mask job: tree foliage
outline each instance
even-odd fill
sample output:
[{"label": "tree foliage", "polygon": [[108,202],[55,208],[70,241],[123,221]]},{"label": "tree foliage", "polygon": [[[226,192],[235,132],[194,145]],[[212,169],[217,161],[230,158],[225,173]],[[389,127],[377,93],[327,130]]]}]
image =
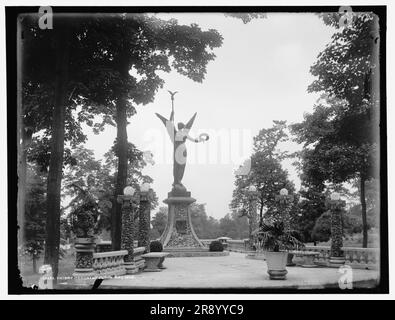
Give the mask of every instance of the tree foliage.
[{"label": "tree foliage", "polygon": [[278,212],[278,206],[276,202],[275,197],[283,187],[291,193],[295,191],[293,183],[289,180],[287,171],[282,168],[281,161],[286,158],[288,154],[279,150],[278,144],[287,140],[288,136],[286,132],[286,121],[274,121],[271,128],[260,130],[259,134],[254,138],[254,151],[251,157],[251,171],[246,175],[242,175],[236,176],[235,183],[235,187],[230,208],[241,215],[248,215],[249,197],[247,190],[248,186],[256,186],[258,193],[258,201],[260,215],[261,219],[266,208],[265,216],[272,216]]},{"label": "tree foliage", "polygon": [[319,92],[323,94],[311,114],[305,114],[303,122],[292,126],[292,130],[297,136],[296,140],[304,145],[305,149],[301,152],[303,176],[301,180],[310,185],[321,186],[328,182],[339,183],[358,178],[361,186],[360,199],[362,207],[362,215],[364,239],[363,246],[367,247],[367,229],[365,187],[365,182],[378,175],[379,127],[379,93],[377,83],[378,66],[377,61],[377,17],[371,13],[354,13],[352,24],[344,28],[338,28],[339,14],[325,14],[321,16],[326,24],[333,26],[338,29],[333,35],[331,41],[319,55],[316,62],[311,68],[311,72],[316,78],[308,88],[308,92]]}]

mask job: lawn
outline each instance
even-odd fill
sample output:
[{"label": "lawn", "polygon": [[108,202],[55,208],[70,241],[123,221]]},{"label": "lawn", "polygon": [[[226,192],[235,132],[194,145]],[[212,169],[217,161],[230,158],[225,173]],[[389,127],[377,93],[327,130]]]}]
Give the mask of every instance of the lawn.
[{"label": "lawn", "polygon": [[[33,273],[33,265],[32,261],[29,257],[23,256],[19,258],[19,270],[20,270],[23,283],[23,286],[27,287],[31,287],[33,285],[37,285],[40,277],[42,275],[38,274],[39,267],[43,265],[43,255],[37,262],[37,273]],[[58,277],[60,283],[67,280],[71,277],[74,270],[75,258],[75,251],[73,247],[69,250],[67,250],[65,255],[59,262],[59,275]]]}]

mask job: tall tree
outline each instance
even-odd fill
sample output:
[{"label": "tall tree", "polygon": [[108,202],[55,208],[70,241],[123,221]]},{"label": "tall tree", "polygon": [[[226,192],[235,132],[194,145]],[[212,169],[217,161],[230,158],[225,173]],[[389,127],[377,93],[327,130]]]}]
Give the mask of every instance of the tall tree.
[{"label": "tall tree", "polygon": [[[195,81],[201,82],[204,78],[208,62],[216,57],[211,50],[222,45],[222,37],[214,30],[202,31],[198,25],[194,24],[187,26],[178,24],[177,20],[173,19],[166,21],[149,14],[117,14],[109,18],[107,17],[98,23],[94,22],[94,27],[87,30],[83,36],[85,41],[90,44],[100,42],[96,54],[91,57],[95,65],[101,63],[101,67],[89,72],[99,80],[94,84],[94,90],[89,89],[88,95],[103,96],[107,102],[107,107],[97,111],[109,116],[104,118],[104,122],[115,122],[117,129],[116,154],[118,158],[117,175],[115,194],[121,194],[126,184],[127,174],[127,151],[128,141],[126,128],[128,123],[127,119],[135,113],[135,106],[152,102],[158,89],[162,87],[164,82],[156,72],[160,71],[169,72],[173,69]],[[115,202],[112,217],[112,241],[114,249],[120,249],[121,209],[120,204]]]},{"label": "tall tree", "polygon": [[379,174],[379,170],[377,158],[379,149],[379,119],[378,60],[378,47],[377,40],[378,24],[377,17],[371,13],[354,13],[352,23],[343,29],[339,27],[339,14],[325,14],[321,16],[325,23],[337,28],[331,41],[319,55],[317,61],[311,68],[311,73],[318,78],[307,88],[311,92],[322,92],[326,95],[315,107],[314,113],[305,116],[304,122],[293,127],[293,131],[297,134],[299,142],[304,142],[306,149],[303,156],[304,160],[305,174],[316,180],[317,183],[327,181],[338,183],[354,178],[358,178],[360,182],[360,199],[362,210],[363,232],[363,247],[367,247],[367,224],[365,187],[366,181]]},{"label": "tall tree", "polygon": [[23,245],[24,251],[31,257],[33,264],[33,272],[37,273],[37,261],[41,254],[44,248],[45,232],[45,215],[46,185],[45,178],[38,174],[38,170],[37,166],[32,165],[28,167],[26,185],[27,192],[26,193],[26,206],[24,224],[25,235]]},{"label": "tall tree", "polygon": [[302,187],[299,193],[300,201],[298,202],[296,210],[297,210],[293,220],[295,228],[303,237],[303,242],[309,242],[314,241],[312,234],[313,229],[318,218],[326,211],[325,202],[325,195],[322,189],[313,185],[307,186],[302,182]]},{"label": "tall tree", "polygon": [[256,187],[258,192],[258,200],[260,221],[263,217],[264,210],[266,210],[266,216],[274,215],[278,210],[275,197],[282,188],[287,188],[289,192],[294,192],[294,185],[288,178],[288,173],[282,168],[281,161],[287,157],[287,153],[279,150],[278,143],[286,141],[287,137],[286,129],[286,121],[274,121],[272,127],[267,129],[262,129],[254,139],[254,151],[251,157],[251,169],[248,175],[236,176],[235,184],[236,188],[233,192],[233,197],[230,206],[231,210],[239,212],[242,216],[247,214],[246,208],[249,206],[249,196],[246,188],[252,185]]},{"label": "tall tree", "polygon": [[60,239],[60,196],[62,173],[63,164],[64,142],[66,99],[68,79],[69,49],[69,28],[60,22],[55,29],[56,34],[55,39],[55,54],[57,58],[55,68],[55,94],[52,121],[52,129],[51,152],[48,176],[47,192],[46,225],[46,246],[44,262],[52,265],[55,279],[58,273],[58,266]]},{"label": "tall tree", "polygon": [[[41,166],[43,173],[48,171],[47,184],[47,205],[45,253],[45,263],[51,264],[55,279],[58,272],[60,212],[60,192],[63,166],[71,149],[65,148],[65,141],[71,141],[72,145],[87,139],[82,133],[80,123],[86,119],[75,121],[72,112],[81,102],[80,96],[81,88],[87,85],[91,81],[90,77],[82,77],[87,67],[86,60],[81,55],[81,39],[78,35],[78,31],[82,24],[77,18],[72,21],[66,16],[54,15],[54,22],[58,26],[51,30],[41,30],[38,26],[38,16],[34,14],[26,17],[23,22],[23,37],[22,54],[23,74],[22,121],[20,131],[27,133],[22,142],[22,158],[20,162],[21,173],[20,177],[23,184],[25,174],[23,169],[26,165],[26,155]],[[26,151],[26,141],[29,145],[31,140],[35,143]],[[23,199],[24,191],[21,187],[20,199]],[[39,135],[32,138],[34,132]],[[85,114],[83,109],[80,114]]]},{"label": "tall tree", "polygon": [[163,206],[161,206],[157,212],[153,217],[151,222],[154,230],[157,230],[159,237],[162,235],[165,229],[167,221],[168,210],[167,207]]}]

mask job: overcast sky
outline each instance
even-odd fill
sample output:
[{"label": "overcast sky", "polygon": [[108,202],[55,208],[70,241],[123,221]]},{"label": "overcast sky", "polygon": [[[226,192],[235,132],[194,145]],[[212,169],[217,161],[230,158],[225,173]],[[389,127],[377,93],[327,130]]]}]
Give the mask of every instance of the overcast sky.
[{"label": "overcast sky", "polygon": [[[245,25],[241,20],[214,13],[188,14],[161,14],[162,18],[176,18],[182,24],[196,23],[203,29],[217,29],[224,38],[222,47],[215,50],[216,59],[210,62],[207,68],[207,74],[203,83],[197,83],[174,72],[162,75],[166,83],[163,89],[159,90],[153,103],[137,107],[137,114],[131,118],[128,127],[128,139],[143,151],[150,150],[154,153],[155,166],[148,165],[143,171],[154,179],[153,187],[159,197],[162,206],[173,181],[172,170],[172,145],[163,125],[155,115],[156,111],[169,119],[171,108],[171,102],[168,90],[180,92],[175,96],[175,122],[187,122],[196,111],[197,116],[190,134],[193,138],[204,132],[210,135],[210,141],[197,144],[187,141],[188,157],[183,183],[199,203],[206,203],[207,214],[219,219],[228,213],[234,184],[234,169],[251,154],[252,139],[261,129],[270,127],[273,120],[286,120],[289,124],[302,121],[304,112],[311,112],[318,95],[306,93],[307,86],[314,80],[308,70],[316,60],[318,54],[330,40],[333,29],[326,26],[316,15],[309,13],[269,13],[267,19],[256,19]],[[94,150],[98,159],[110,149],[116,135],[116,128],[109,127],[97,137],[89,131],[87,147]],[[283,163],[291,178],[299,189],[300,182],[291,163]],[[294,144],[281,145],[283,149],[294,151],[299,147]]]}]

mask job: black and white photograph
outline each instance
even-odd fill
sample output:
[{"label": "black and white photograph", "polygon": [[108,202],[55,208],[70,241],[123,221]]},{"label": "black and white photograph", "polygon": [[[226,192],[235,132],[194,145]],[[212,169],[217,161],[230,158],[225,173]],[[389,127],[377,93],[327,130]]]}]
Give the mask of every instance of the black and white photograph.
[{"label": "black and white photograph", "polygon": [[[383,5],[369,6],[344,6],[224,7],[133,7],[133,0],[128,7],[6,6],[8,173],[8,291],[21,294],[82,293],[272,293],[388,293],[388,250],[386,74],[387,7]],[[232,312],[243,312],[236,304]],[[161,313],[160,305],[151,312]]]}]

